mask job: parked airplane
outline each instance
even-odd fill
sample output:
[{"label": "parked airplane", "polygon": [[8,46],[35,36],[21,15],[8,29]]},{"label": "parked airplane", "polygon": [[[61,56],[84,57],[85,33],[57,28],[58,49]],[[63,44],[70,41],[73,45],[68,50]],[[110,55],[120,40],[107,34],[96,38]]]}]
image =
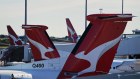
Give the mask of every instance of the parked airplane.
[{"label": "parked airplane", "polygon": [[[18,36],[14,31],[10,25],[8,25],[7,28],[9,36],[10,45],[26,45],[24,43]],[[66,43],[62,42],[64,43],[60,43],[56,42],[58,43],[54,42],[54,44],[58,50],[67,51],[68,52],[72,52],[70,51],[74,48],[75,44],[73,43]],[[27,47],[29,47],[28,44]],[[27,49],[26,51],[28,51]],[[34,35],[34,34],[33,33],[33,35]]]},{"label": "parked airplane", "polygon": [[[64,78],[70,78],[74,76],[78,77],[95,75],[108,73],[110,69],[112,63],[121,38],[124,30],[127,23],[127,21],[131,20],[132,16],[133,15],[127,15],[109,14],[98,14],[94,15],[91,15],[86,18],[90,21],[90,23],[83,35],[75,47],[72,52],[69,56],[63,68],[58,77],[59,79]],[[93,38],[90,37],[92,36]]]},{"label": "parked airplane", "polygon": [[[24,30],[25,29],[27,36],[29,40],[32,45],[31,46],[32,50],[37,50],[40,54],[37,58],[43,59],[45,58],[47,60],[43,60],[29,63],[25,63],[17,65],[11,66],[6,66],[0,67],[0,74],[1,79],[17,78],[22,79],[20,78],[33,79],[63,79],[68,78],[85,76],[94,75],[98,75],[108,73],[110,69],[117,48],[123,32],[127,23],[128,20],[129,22],[132,18],[131,14],[126,15],[116,14],[93,14],[95,15],[91,15],[87,16],[87,18],[90,22],[89,26],[87,28],[77,44],[76,45],[72,52],[73,53],[63,52],[57,52],[53,45],[52,44],[49,39],[43,38],[49,35],[47,33],[45,30],[47,29],[46,26],[38,25],[23,25]],[[36,33],[37,36],[31,36],[29,32]],[[44,39],[51,43],[51,44],[47,44],[47,43]],[[22,72],[23,73],[18,73],[18,71]],[[93,26],[94,23],[94,28]],[[37,33],[40,32],[42,33]],[[35,54],[34,57],[36,56]]]},{"label": "parked airplane", "polygon": [[[127,70],[127,71],[135,71],[131,69],[130,67],[131,67],[132,64],[134,67],[135,68],[137,69],[140,70],[139,68],[136,67],[140,66],[139,64],[135,64],[136,62],[140,62],[135,60],[124,60],[124,59],[122,59],[121,60],[120,59],[117,61],[115,60],[113,61],[113,64],[112,64],[112,69],[110,70],[110,73],[120,73],[120,72],[126,72],[126,69],[124,68],[124,69],[121,69],[122,67],[125,66],[126,68],[130,68],[130,69]],[[31,32],[31,29],[33,30],[31,27],[30,30],[28,30],[28,33],[31,34],[32,33],[35,34],[36,32],[39,33],[40,31],[39,31],[39,28],[35,28],[38,29],[38,32],[37,31],[33,31]],[[63,54],[63,56],[61,55],[61,53],[59,53],[60,52],[63,52],[59,50],[59,52],[58,53],[60,54],[60,57],[64,57],[65,54],[64,53],[62,53]],[[41,36],[41,34],[36,35],[38,36],[40,35]],[[46,38],[42,36],[43,38]],[[129,64],[126,64],[126,63],[129,63]],[[66,51],[65,53],[67,53]],[[123,63],[125,63],[124,65]],[[32,35],[31,35],[32,36]],[[40,38],[41,38],[41,37]],[[37,41],[37,40],[36,40]],[[43,41],[43,40],[42,40]],[[45,41],[44,41],[45,42]],[[42,44],[43,45],[43,44]],[[63,51],[64,52],[64,51]],[[135,63],[134,62],[135,62]]]},{"label": "parked airplane", "polygon": [[70,21],[69,18],[66,18],[66,21],[68,33],[68,38],[74,43],[76,43],[78,40],[78,36],[74,28],[73,27],[73,26]]},{"label": "parked airplane", "polygon": [[23,45],[23,41],[19,38],[9,24],[7,27],[9,37],[10,45]]},{"label": "parked airplane", "polygon": [[[119,46],[117,50],[117,52],[115,56],[126,56],[130,55],[131,58],[140,58],[139,56],[140,52],[138,51],[140,51],[139,46],[140,48],[140,41],[139,43],[140,37],[136,35],[133,35],[133,38],[130,34],[131,37],[122,39],[120,42]],[[74,32],[77,36],[76,32],[73,27],[71,22],[70,22],[69,18],[66,18],[67,26],[68,27],[73,29],[73,32],[67,32],[71,34]],[[68,48],[72,50],[73,47],[72,46],[68,46],[71,48]],[[72,36],[71,38],[72,34],[71,36],[69,34],[68,37],[72,39]],[[78,37],[78,39],[74,39],[78,41],[80,37],[76,36]],[[65,50],[69,52],[71,50]],[[71,42],[76,43],[74,41]],[[61,50],[63,50],[62,47]],[[59,47],[58,49],[60,49]]]},{"label": "parked airplane", "polygon": [[[9,36],[10,46],[8,48],[1,50],[0,56],[0,60],[7,59],[5,58],[9,57],[9,55],[19,47],[25,46],[24,47],[24,53],[23,51],[24,55],[24,60],[25,60],[28,61],[26,60],[30,61],[31,56],[30,58],[31,55],[28,53],[30,52],[28,48],[30,46],[26,44],[26,46],[23,42],[22,40],[21,42],[21,40],[14,31],[10,25],[8,25],[7,28]],[[54,43],[57,49],[61,50],[62,51],[67,51],[71,52],[72,48],[76,45],[73,43],[64,43],[60,44],[58,43]],[[36,61],[41,60],[43,59],[39,59],[35,57],[34,60]],[[51,41],[50,39],[51,38],[47,39],[50,40],[50,41],[48,41],[52,43],[49,44],[53,43]],[[32,34],[34,37],[35,32],[34,34]],[[48,38],[47,36],[46,39]]]},{"label": "parked airplane", "polygon": [[[28,49],[29,45],[25,45],[23,42],[17,35],[11,27],[10,25],[7,25],[8,35],[10,44],[9,47],[8,47],[4,49],[0,50],[1,54],[0,52],[0,59],[1,61],[5,61],[10,58],[12,58],[10,57],[14,55],[11,54],[14,54],[19,55],[20,53],[20,55],[18,58],[18,55],[15,59],[17,58],[21,60],[22,62],[22,58],[24,62],[25,61],[31,61],[29,59],[29,55],[30,55],[28,51]],[[18,52],[18,53],[14,51],[21,51],[20,52],[21,53]],[[24,49],[22,51],[19,50]],[[12,57],[13,60],[14,62],[14,60]],[[22,57],[23,55],[23,58]]]}]

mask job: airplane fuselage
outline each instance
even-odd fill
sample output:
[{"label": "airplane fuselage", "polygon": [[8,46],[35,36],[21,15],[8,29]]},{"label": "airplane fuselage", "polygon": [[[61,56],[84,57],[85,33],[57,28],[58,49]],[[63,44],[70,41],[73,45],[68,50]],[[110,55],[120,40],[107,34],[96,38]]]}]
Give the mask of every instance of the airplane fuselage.
[{"label": "airplane fuselage", "polygon": [[[55,79],[57,78],[65,63],[67,59],[67,55],[65,58],[63,55],[63,57],[52,59],[39,61],[28,63],[24,63],[16,65],[10,66],[6,66],[0,67],[0,76],[8,75],[9,77],[5,78],[6,77],[0,79],[8,79],[13,74],[13,75],[17,75],[18,72],[18,76],[25,75],[25,77],[28,76],[32,75],[30,76],[33,77],[28,79]],[[140,66],[139,62],[140,60],[137,59],[137,63],[135,59],[131,60],[132,59],[126,60],[127,59],[121,60],[117,59],[119,60],[114,60],[111,68],[109,73],[116,73],[127,72],[136,71],[140,71],[139,65]]]}]

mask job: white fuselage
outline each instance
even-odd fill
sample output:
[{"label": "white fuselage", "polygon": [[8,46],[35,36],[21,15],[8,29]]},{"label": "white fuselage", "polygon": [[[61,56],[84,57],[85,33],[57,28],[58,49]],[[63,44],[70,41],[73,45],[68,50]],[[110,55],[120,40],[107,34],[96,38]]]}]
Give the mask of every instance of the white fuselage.
[{"label": "white fuselage", "polygon": [[[66,61],[68,56],[70,53],[66,52],[64,52],[59,55],[62,57],[53,59],[39,61],[35,61],[30,63],[21,63],[17,65],[7,66],[1,66],[0,69],[0,76],[8,75],[8,77],[6,78],[4,77],[3,79],[8,79],[10,78],[12,74],[16,75],[18,71],[24,72],[19,75],[23,75],[21,74],[26,73],[26,75],[30,75],[28,74],[32,75],[32,78],[35,79],[56,79],[58,76]],[[61,52],[63,51],[58,51]],[[20,79],[22,79],[21,77]]]},{"label": "white fuselage", "polygon": [[[59,50],[60,58],[51,59],[39,61],[35,61],[30,63],[21,63],[21,61],[18,65],[18,63],[14,64],[11,64],[11,66],[4,66],[0,67],[0,73],[1,79],[9,79],[10,76],[11,78],[11,74],[13,74],[19,77],[23,77],[23,75],[25,75],[24,77],[27,79],[28,75],[29,76],[31,77],[28,79],[55,79],[57,78],[65,63],[73,47],[76,45],[74,43],[70,43],[68,44],[57,44],[55,45],[58,50]],[[136,71],[140,71],[140,59],[115,59],[113,62],[109,73],[118,73],[125,72]],[[7,75],[6,76],[8,77],[1,77],[3,76]],[[63,50],[65,46],[66,50]],[[67,48],[71,48],[71,49],[67,49]],[[19,78],[22,79],[24,78]],[[18,76],[17,74],[18,72]]]},{"label": "white fuselage", "polygon": [[4,75],[3,71],[4,72],[7,72],[4,74],[16,74],[16,71],[20,71],[26,73],[31,74],[33,79],[56,79],[60,72],[66,60],[66,58],[57,58],[55,59],[45,60],[29,63],[25,63],[12,66],[8,66],[0,67],[0,75]]},{"label": "white fuselage", "polygon": [[127,72],[140,71],[140,59],[115,59],[115,61],[114,59],[111,67],[110,72],[111,73],[116,73]]},{"label": "white fuselage", "polygon": [[[31,62],[31,63],[21,63],[17,65],[14,65],[14,66],[3,66],[3,67],[0,67],[0,76],[1,76],[1,79],[9,79],[13,73],[13,75],[21,76],[19,79],[25,79],[26,78],[26,79],[56,79],[57,78],[61,70],[61,71],[66,61],[68,56],[69,56],[70,53],[67,52],[64,52],[60,54],[62,56],[60,58],[50,59],[49,60],[42,60],[42,61]],[[126,59],[123,60],[124,59],[120,60],[118,59],[113,61],[113,63],[109,73],[120,73],[120,72],[129,72],[129,71],[140,71],[140,60],[139,59],[133,59],[133,60],[129,59],[126,60]],[[4,77],[2,78],[2,76],[8,75],[9,74],[9,76],[8,77]],[[26,78],[27,77],[30,76],[30,78]],[[21,78],[21,77],[25,77],[25,78]],[[59,51],[60,53],[61,51]],[[17,73],[19,74],[17,75]],[[24,74],[25,76],[23,76]],[[64,54],[65,53],[65,54]],[[18,72],[19,72],[19,73]]]}]

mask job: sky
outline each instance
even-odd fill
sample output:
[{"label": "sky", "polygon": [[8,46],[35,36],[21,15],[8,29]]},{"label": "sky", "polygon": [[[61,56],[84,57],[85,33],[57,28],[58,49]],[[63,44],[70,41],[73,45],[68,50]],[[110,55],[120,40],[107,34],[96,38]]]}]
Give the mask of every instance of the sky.
[{"label": "sky", "polygon": [[[85,28],[84,20],[85,16],[85,0],[27,0],[28,4],[28,14],[27,12],[28,17],[27,20],[27,24],[35,24],[44,25],[48,26],[47,33],[48,31],[49,36],[62,37],[66,36],[67,34],[67,29],[66,25],[65,18],[69,18],[71,21],[78,35],[80,35],[84,32]],[[26,0],[0,0],[0,34],[8,34],[6,26],[9,25],[11,25],[15,32],[19,35],[24,35],[24,31],[21,27],[23,23],[24,25],[24,1]],[[102,13],[121,13],[121,1],[123,0],[87,0],[87,6],[88,4],[87,11],[87,15],[100,13],[99,9],[101,8],[103,9]],[[139,29],[140,29],[140,9],[139,11],[140,0],[124,0],[124,13],[131,13],[135,16],[138,16],[133,18],[133,21],[129,22],[128,23],[124,33],[132,33],[132,30]]]}]

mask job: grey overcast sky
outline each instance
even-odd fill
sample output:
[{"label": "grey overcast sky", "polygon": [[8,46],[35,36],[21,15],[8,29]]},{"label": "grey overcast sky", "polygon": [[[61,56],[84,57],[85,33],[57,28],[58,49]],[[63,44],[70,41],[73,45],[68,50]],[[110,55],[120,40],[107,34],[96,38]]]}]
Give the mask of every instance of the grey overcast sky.
[{"label": "grey overcast sky", "polygon": [[[67,32],[65,18],[70,18],[71,21],[77,33],[80,35],[83,33],[84,29],[84,23],[85,5],[85,0],[28,0],[28,24],[36,24],[45,25],[49,27],[49,28],[47,31],[50,36],[61,37],[66,36],[67,34]],[[18,35],[22,35],[24,34],[24,30],[21,27],[22,24],[24,24],[24,1],[26,0],[0,0],[0,34],[7,34],[6,24],[7,25],[11,25],[12,27]],[[103,13],[121,13],[121,1],[123,0],[87,0],[88,2],[88,15],[91,14],[99,13],[99,9],[101,8],[103,9]],[[132,13],[134,16],[138,16],[134,18],[133,17],[133,21],[128,23],[124,33],[132,33],[132,30],[136,29],[140,29],[140,0],[124,0],[124,13]]]}]

